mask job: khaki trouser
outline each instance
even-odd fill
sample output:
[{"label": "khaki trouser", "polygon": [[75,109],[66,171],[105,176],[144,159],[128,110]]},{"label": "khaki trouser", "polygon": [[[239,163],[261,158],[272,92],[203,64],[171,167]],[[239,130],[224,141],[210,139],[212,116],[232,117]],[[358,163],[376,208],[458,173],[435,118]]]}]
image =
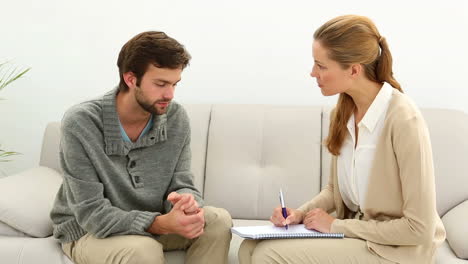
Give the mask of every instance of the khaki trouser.
[{"label": "khaki trouser", "polygon": [[365,240],[345,238],[343,239],[288,239],[266,240],[244,240],[239,251],[239,258],[240,264],[249,264],[272,263],[283,264],[287,263],[296,264],[334,264],[338,263],[343,264],[352,264],[375,263],[388,264],[393,263],[375,254],[368,249]]},{"label": "khaki trouser", "polygon": [[142,264],[152,264],[165,263],[163,251],[178,250],[183,250],[187,249],[186,259],[186,263],[196,264],[197,263],[227,263],[227,259],[231,237],[230,229],[232,225],[232,220],[230,215],[225,209],[204,206],[205,226],[204,233],[199,237],[191,240],[177,235],[162,235],[157,240],[148,236],[130,235],[114,236],[102,239],[99,239],[89,234],[87,234],[78,240],[70,243],[63,244],[62,248],[65,254],[76,264],[131,264],[135,263]]}]

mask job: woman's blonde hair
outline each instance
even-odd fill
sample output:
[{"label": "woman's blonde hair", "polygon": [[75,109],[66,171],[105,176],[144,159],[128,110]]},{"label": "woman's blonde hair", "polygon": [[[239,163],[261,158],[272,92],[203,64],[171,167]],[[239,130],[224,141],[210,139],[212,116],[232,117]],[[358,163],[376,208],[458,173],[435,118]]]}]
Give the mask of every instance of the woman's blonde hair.
[{"label": "woman's blonde hair", "polygon": [[[392,57],[385,38],[380,35],[375,25],[369,18],[355,15],[347,15],[337,17],[327,22],[315,31],[314,36],[315,41],[318,41],[328,52],[328,57],[333,60],[339,63],[343,69],[347,69],[353,64],[360,64],[364,67],[365,76],[370,80],[379,83],[387,82],[396,89],[402,92],[400,85],[393,77],[392,66]],[[325,142],[328,149],[333,155],[339,155],[341,147],[344,141],[347,131],[347,122],[353,113],[355,106],[353,99],[348,94],[342,93],[339,97],[336,108],[331,117],[329,134]]]}]

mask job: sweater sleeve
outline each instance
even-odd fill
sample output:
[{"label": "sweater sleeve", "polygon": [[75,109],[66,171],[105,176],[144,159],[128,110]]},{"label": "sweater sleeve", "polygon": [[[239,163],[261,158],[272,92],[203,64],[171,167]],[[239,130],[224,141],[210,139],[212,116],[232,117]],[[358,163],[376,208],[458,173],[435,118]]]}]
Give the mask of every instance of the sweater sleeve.
[{"label": "sweater sleeve", "polygon": [[[193,174],[191,171],[191,151],[190,146],[191,136],[190,129],[188,129],[188,132],[185,138],[183,147],[182,149],[175,168],[172,179],[166,193],[165,198],[172,192],[183,193],[188,193],[192,194],[200,207],[203,207],[204,203],[201,193],[197,189],[194,184],[193,178],[194,180]],[[166,213],[172,209],[172,205],[169,201],[165,200],[164,205]],[[187,124],[188,127],[188,121]]]},{"label": "sweater sleeve", "polygon": [[428,131],[422,116],[417,114],[407,119],[399,121],[398,126],[395,124],[392,138],[393,148],[398,164],[403,198],[402,211],[403,217],[386,221],[349,219],[343,220],[338,219],[334,221],[331,228],[331,232],[336,232],[343,233],[348,237],[354,237],[385,245],[419,245],[430,241],[435,231],[436,222],[434,217],[435,209],[435,190],[433,166],[431,145]]},{"label": "sweater sleeve", "polygon": [[104,238],[113,235],[152,235],[146,231],[159,213],[133,210],[131,211],[125,211],[112,205],[110,201],[105,198],[103,182],[101,182],[92,161],[90,159],[81,141],[86,140],[84,135],[80,134],[80,129],[73,121],[64,119],[62,123],[62,133],[60,147],[60,163],[63,171],[64,177],[63,185],[68,205],[73,213],[77,222],[83,229],[99,238]]}]

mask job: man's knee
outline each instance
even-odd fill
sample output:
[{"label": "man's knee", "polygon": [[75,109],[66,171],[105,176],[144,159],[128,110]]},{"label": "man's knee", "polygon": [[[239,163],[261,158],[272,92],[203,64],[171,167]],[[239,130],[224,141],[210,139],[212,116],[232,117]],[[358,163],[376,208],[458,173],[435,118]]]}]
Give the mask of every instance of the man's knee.
[{"label": "man's knee", "polygon": [[159,263],[164,263],[164,258],[163,249],[162,245],[153,238],[141,236],[140,238],[131,240],[128,244],[125,245],[128,251],[127,259],[130,260],[126,263],[152,264]]},{"label": "man's knee", "polygon": [[222,208],[218,208],[207,206],[208,207],[204,207],[205,213],[205,221],[206,225],[205,227],[205,231],[211,230],[215,230],[215,232],[220,232],[228,230],[229,230],[230,233],[230,229],[232,226],[232,220],[231,216],[228,211]]}]

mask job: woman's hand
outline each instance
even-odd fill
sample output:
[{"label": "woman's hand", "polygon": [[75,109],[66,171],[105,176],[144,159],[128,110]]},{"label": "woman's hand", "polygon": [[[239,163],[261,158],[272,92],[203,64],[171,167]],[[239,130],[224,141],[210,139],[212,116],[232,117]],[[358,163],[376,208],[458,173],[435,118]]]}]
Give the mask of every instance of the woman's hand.
[{"label": "woman's hand", "polygon": [[332,223],[336,219],[320,208],[315,208],[307,213],[303,221],[304,224],[307,229],[314,229],[320,232],[325,233],[330,233]]},{"label": "woman's hand", "polygon": [[279,205],[279,207],[275,208],[271,217],[270,216],[270,220],[275,226],[282,227],[286,225],[294,224],[298,224],[302,222],[303,218],[303,213],[300,211],[295,209],[287,208],[286,208],[288,216],[285,220],[282,214],[282,209]]}]

